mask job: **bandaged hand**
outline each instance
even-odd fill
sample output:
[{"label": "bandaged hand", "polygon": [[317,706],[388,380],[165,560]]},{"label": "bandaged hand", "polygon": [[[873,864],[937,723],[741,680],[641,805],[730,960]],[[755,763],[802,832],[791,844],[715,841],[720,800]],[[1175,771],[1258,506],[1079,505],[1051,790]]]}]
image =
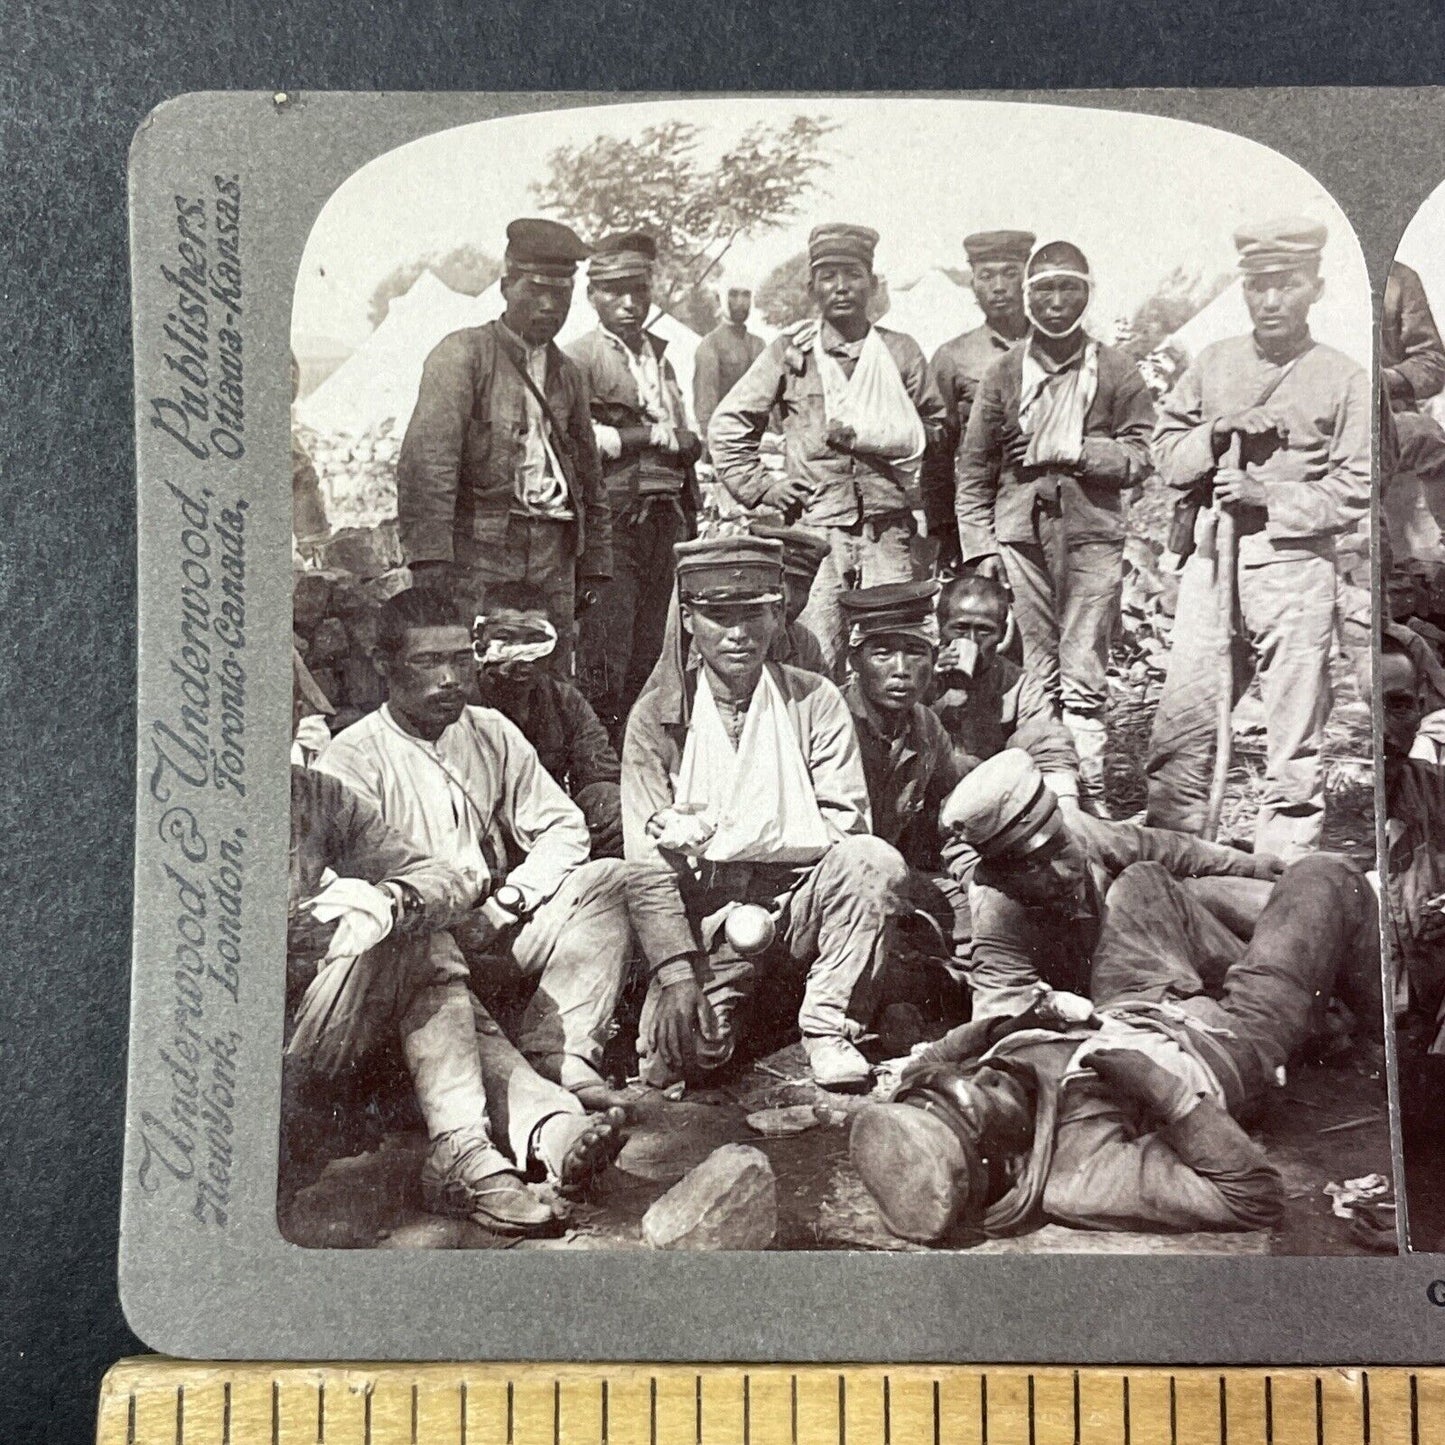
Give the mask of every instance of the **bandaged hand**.
[{"label": "bandaged hand", "polygon": [[825,439],[828,445],[836,450],[847,452],[851,451],[855,448],[857,441],[857,433],[853,427],[833,421],[829,421]]},{"label": "bandaged hand", "polygon": [[1083,1025],[1097,1027],[1101,1026],[1101,1022],[1095,1014],[1092,1003],[1085,997],[1063,990],[1043,990],[1028,1011],[1041,1027],[1063,1030]]},{"label": "bandaged hand", "polygon": [[336,878],[304,907],[321,924],[336,921],[336,927],[325,953],[326,960],[359,955],[376,946],[391,932],[394,916],[392,895],[365,880],[354,878]]},{"label": "bandaged hand", "polygon": [[659,849],[695,855],[701,853],[717,829],[698,813],[667,806],[657,812],[646,823],[646,833],[656,841]]},{"label": "bandaged hand", "polygon": [[1201,1097],[1185,1081],[1138,1050],[1121,1048],[1096,1050],[1086,1055],[1085,1064],[1117,1092],[1142,1105],[1163,1124],[1174,1123],[1192,1111]]},{"label": "bandaged hand", "polygon": [[656,422],[651,425],[650,444],[657,449],[670,453],[676,453],[679,449],[677,434],[672,425],[666,422]]}]

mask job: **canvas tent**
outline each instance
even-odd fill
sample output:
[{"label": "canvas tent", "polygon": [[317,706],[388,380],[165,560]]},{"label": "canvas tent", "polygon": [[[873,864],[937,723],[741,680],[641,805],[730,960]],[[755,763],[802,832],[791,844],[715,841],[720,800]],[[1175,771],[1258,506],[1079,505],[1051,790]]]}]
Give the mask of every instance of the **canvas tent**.
[{"label": "canvas tent", "polygon": [[[1251,326],[1240,280],[1236,279],[1218,296],[1168,338],[1163,345],[1181,351],[1188,360],[1192,360],[1207,346],[1218,340],[1250,333]],[[1367,369],[1371,363],[1371,337],[1359,333],[1332,303],[1328,287],[1310,313],[1310,328],[1315,339],[1340,351]]]},{"label": "canvas tent", "polygon": [[983,323],[984,317],[970,290],[956,283],[940,270],[933,267],[905,289],[889,286],[889,310],[881,318],[881,325],[912,336],[930,360],[942,343]]},{"label": "canvas tent", "polygon": [[[454,291],[427,269],[404,295],[393,300],[382,323],[317,389],[298,403],[296,410],[300,423],[322,434],[362,435],[391,421],[393,433],[404,431],[415,404],[424,363],[431,350],[450,332],[500,317],[505,305],[497,283],[475,298]],[[669,356],[690,407],[694,357],[700,337],[682,322],[665,313],[655,318],[650,328],[667,341]],[[558,342],[564,347],[597,325],[596,317],[586,299],[584,286],[579,284]]]}]

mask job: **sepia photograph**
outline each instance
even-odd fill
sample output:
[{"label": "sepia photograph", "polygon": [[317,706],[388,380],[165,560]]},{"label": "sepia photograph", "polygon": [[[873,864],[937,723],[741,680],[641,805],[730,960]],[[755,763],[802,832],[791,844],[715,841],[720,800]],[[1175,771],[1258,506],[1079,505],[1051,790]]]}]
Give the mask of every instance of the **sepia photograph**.
[{"label": "sepia photograph", "polygon": [[[737,97],[580,106],[442,129],[371,159],[330,195],[304,245],[291,311],[294,734],[277,1220],[285,1240],[312,1248],[1334,1255],[1397,1250],[1375,846],[1371,671],[1371,300],[1364,259],[1344,213],[1307,171],[1256,141],[1153,115],[986,101]],[[1410,276],[1389,387],[1402,456],[1386,498],[1394,584],[1384,660],[1445,708],[1431,569],[1445,561],[1424,452],[1445,359],[1416,275]],[[1400,877],[1437,914],[1426,779],[1391,793],[1420,803]],[[1440,1005],[1425,962],[1405,1007],[1417,1024]],[[1413,714],[1408,768],[1423,769],[1431,722]]]}]

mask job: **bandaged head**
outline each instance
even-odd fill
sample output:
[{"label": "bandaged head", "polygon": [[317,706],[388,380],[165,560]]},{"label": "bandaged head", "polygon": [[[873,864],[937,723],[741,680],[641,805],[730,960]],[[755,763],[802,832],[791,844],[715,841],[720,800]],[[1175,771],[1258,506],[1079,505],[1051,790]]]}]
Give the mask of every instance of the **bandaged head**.
[{"label": "bandaged head", "polygon": [[1071,323],[1061,329],[1040,318],[1034,303],[1034,288],[1040,282],[1053,279],[1068,279],[1080,282],[1085,286],[1088,299],[1092,299],[1093,279],[1088,260],[1077,246],[1063,241],[1053,241],[1039,246],[1030,257],[1026,270],[1024,300],[1025,312],[1030,323],[1041,334],[1053,340],[1062,340],[1080,329],[1088,306],[1088,300]]}]

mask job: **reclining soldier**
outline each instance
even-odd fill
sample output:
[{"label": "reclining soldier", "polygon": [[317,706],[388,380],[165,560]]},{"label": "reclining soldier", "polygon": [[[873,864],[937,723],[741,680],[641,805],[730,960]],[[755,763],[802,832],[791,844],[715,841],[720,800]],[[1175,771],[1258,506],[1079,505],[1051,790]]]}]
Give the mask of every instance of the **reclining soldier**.
[{"label": "reclining soldier", "polygon": [[1269,1094],[1290,1059],[1318,1026],[1320,1013],[1337,986],[1362,1009],[1379,1009],[1378,907],[1364,874],[1342,856],[1318,854],[1294,864],[1276,886],[1246,946],[1182,888],[1170,886],[1159,864],[1142,864],[1129,873],[1153,875],[1149,936],[1105,918],[1090,980],[1093,1001],[1041,988],[1029,1005],[1010,1015],[989,1015],[953,1030],[908,1067],[893,1102],[868,1106],[855,1118],[850,1156],[893,1233],[932,1244],[958,1225],[994,1237],[1026,1233],[1050,1221],[1075,1228],[1171,1231],[1263,1229],[1277,1221],[1285,1203],[1282,1176],[1240,1124]]},{"label": "reclining soldier", "polygon": [[732,1058],[745,1006],[763,975],[806,973],[798,1021],[814,1078],[824,1088],[853,1089],[867,1085],[871,1068],[853,1043],[870,1021],[907,870],[896,849],[870,835],[868,792],[851,714],[836,687],[823,677],[767,659],[783,617],[782,546],[774,540],[725,536],[679,545],[671,641],[629,719],[623,755],[624,855],[634,867],[630,913],[652,976],[638,1035],[643,1078],[654,1087],[705,1077]]},{"label": "reclining soldier", "polygon": [[555,1226],[553,1209],[524,1186],[523,1173],[536,1164],[569,1193],[585,1189],[616,1152],[616,1122],[587,1115],[571,1093],[537,1076],[470,995],[466,965],[445,929],[470,906],[470,885],[456,868],[423,852],[383,820],[376,807],[333,776],[294,766],[291,771],[291,825],[285,1090],[288,1101],[300,1101],[345,1079],[364,1080],[367,1066],[390,1037],[398,1037],[432,1144],[422,1172],[423,1202],[433,1212],[469,1218],[497,1234],[538,1233]]},{"label": "reclining soldier", "polygon": [[1187,905],[1205,907],[1233,938],[1246,938],[1284,865],[1275,857],[1250,854],[1180,833],[1099,819],[1079,811],[1063,812],[1034,761],[1020,749],[1008,749],[976,767],[951,794],[941,813],[941,828],[959,836],[979,857],[970,894],[973,940],[971,979],[974,1018],[1012,1015],[1028,1005],[1039,984],[1085,993],[1104,937],[1136,939],[1147,952],[1164,916]]}]

